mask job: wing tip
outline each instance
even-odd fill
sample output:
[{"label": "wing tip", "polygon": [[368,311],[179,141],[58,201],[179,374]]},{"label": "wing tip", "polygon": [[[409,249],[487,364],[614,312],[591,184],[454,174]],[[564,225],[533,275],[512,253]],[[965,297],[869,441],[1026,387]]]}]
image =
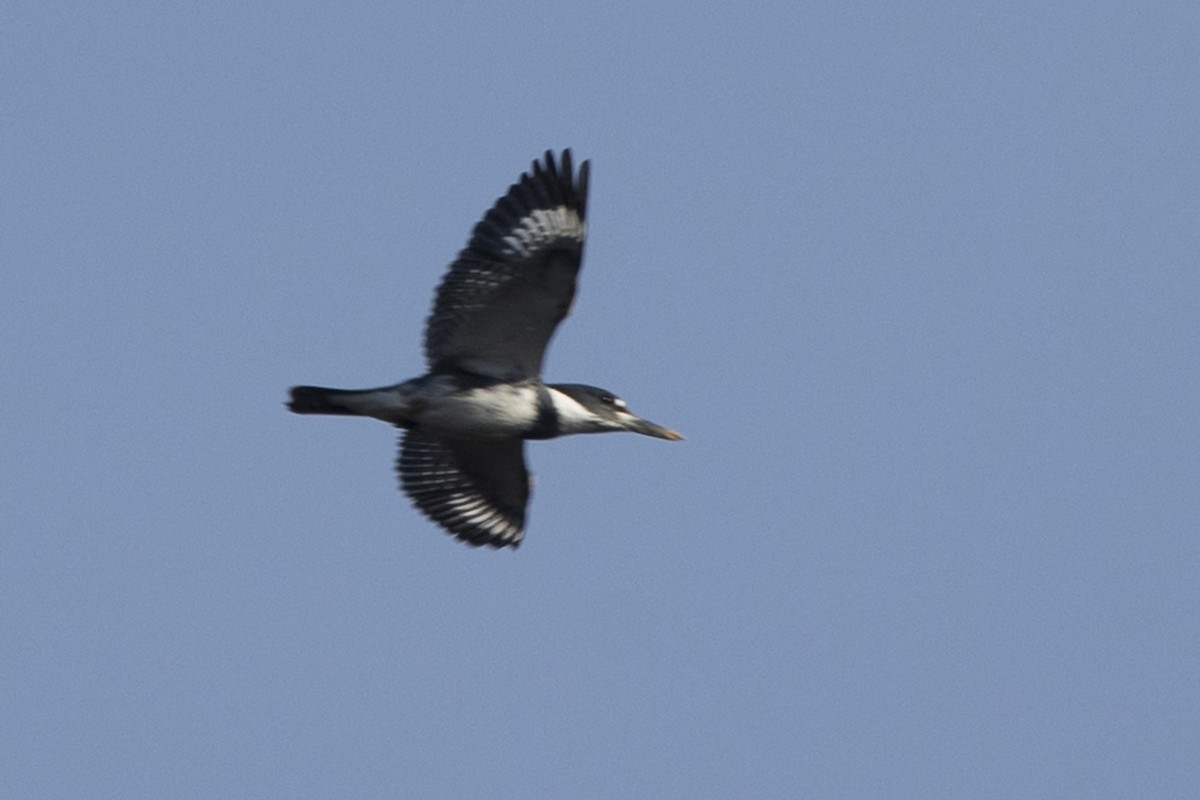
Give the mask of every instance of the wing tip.
[{"label": "wing tip", "polygon": [[498,551],[507,548],[518,550],[522,542],[524,532],[520,531],[510,537],[485,534],[474,536],[464,533],[458,533],[451,531],[446,532],[467,546],[476,549],[488,547]]},{"label": "wing tip", "polygon": [[529,182],[539,182],[557,191],[560,196],[554,199],[578,211],[580,219],[586,219],[586,210],[591,160],[586,159],[575,170],[573,152],[569,146],[561,150],[557,157],[554,150],[548,149],[544,152],[542,160],[533,160],[531,171],[524,174],[514,187]]}]

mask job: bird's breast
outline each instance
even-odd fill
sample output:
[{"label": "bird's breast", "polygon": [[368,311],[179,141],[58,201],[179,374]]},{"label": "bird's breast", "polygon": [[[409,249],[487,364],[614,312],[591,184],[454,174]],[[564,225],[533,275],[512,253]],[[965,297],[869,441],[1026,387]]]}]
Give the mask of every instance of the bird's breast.
[{"label": "bird's breast", "polygon": [[538,416],[537,389],[530,385],[516,386],[495,385],[484,388],[468,389],[448,394],[426,402],[416,421],[423,428],[450,436],[471,438],[520,437],[534,425]]}]

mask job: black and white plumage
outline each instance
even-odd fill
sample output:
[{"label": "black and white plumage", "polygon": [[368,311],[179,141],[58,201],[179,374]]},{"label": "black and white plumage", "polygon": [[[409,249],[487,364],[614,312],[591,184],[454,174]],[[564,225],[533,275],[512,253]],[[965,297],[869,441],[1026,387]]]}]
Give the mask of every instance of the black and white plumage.
[{"label": "black and white plumage", "polygon": [[576,174],[569,149],[557,160],[549,151],[491,207],[441,282],[424,335],[428,374],[399,384],[368,390],[346,390],[307,386],[292,387],[289,409],[295,413],[370,416],[404,428],[397,465],[401,487],[418,509],[449,532],[472,545],[517,546],[523,537],[531,481],[524,460],[524,441],[572,434],[626,430],[672,441],[683,438],[677,433],[635,416],[612,392],[581,384],[544,384],[541,379],[542,362],[551,336],[572,305],[584,246],[589,163],[585,161]]}]

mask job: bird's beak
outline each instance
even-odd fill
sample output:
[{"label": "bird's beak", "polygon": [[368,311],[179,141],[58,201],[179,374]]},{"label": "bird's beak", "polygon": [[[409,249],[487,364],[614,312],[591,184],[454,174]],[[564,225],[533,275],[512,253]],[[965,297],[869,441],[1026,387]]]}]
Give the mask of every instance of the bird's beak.
[{"label": "bird's beak", "polygon": [[676,431],[660,426],[644,419],[639,418],[628,424],[628,430],[637,433],[658,438],[674,441],[682,440],[684,437]]}]

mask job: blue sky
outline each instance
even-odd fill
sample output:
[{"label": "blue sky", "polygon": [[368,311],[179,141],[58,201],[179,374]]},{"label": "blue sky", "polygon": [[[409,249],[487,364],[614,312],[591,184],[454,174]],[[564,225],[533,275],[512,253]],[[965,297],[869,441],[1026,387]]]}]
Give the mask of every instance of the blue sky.
[{"label": "blue sky", "polygon": [[[105,4],[107,8],[16,2],[0,18],[0,521],[0,795],[15,797],[972,797],[1196,797],[1200,747],[1200,276],[1200,12],[1193,3],[483,4]],[[687,435],[678,445],[629,435],[578,437],[530,446],[537,481],[526,541],[518,553],[468,550],[425,521],[394,488],[394,432],[371,420],[296,418],[281,406],[292,383],[373,386],[420,374],[420,333],[438,279],[486,207],[547,147],[593,159],[588,245],[577,306],[551,346],[546,378],[615,389],[637,412]]]}]

